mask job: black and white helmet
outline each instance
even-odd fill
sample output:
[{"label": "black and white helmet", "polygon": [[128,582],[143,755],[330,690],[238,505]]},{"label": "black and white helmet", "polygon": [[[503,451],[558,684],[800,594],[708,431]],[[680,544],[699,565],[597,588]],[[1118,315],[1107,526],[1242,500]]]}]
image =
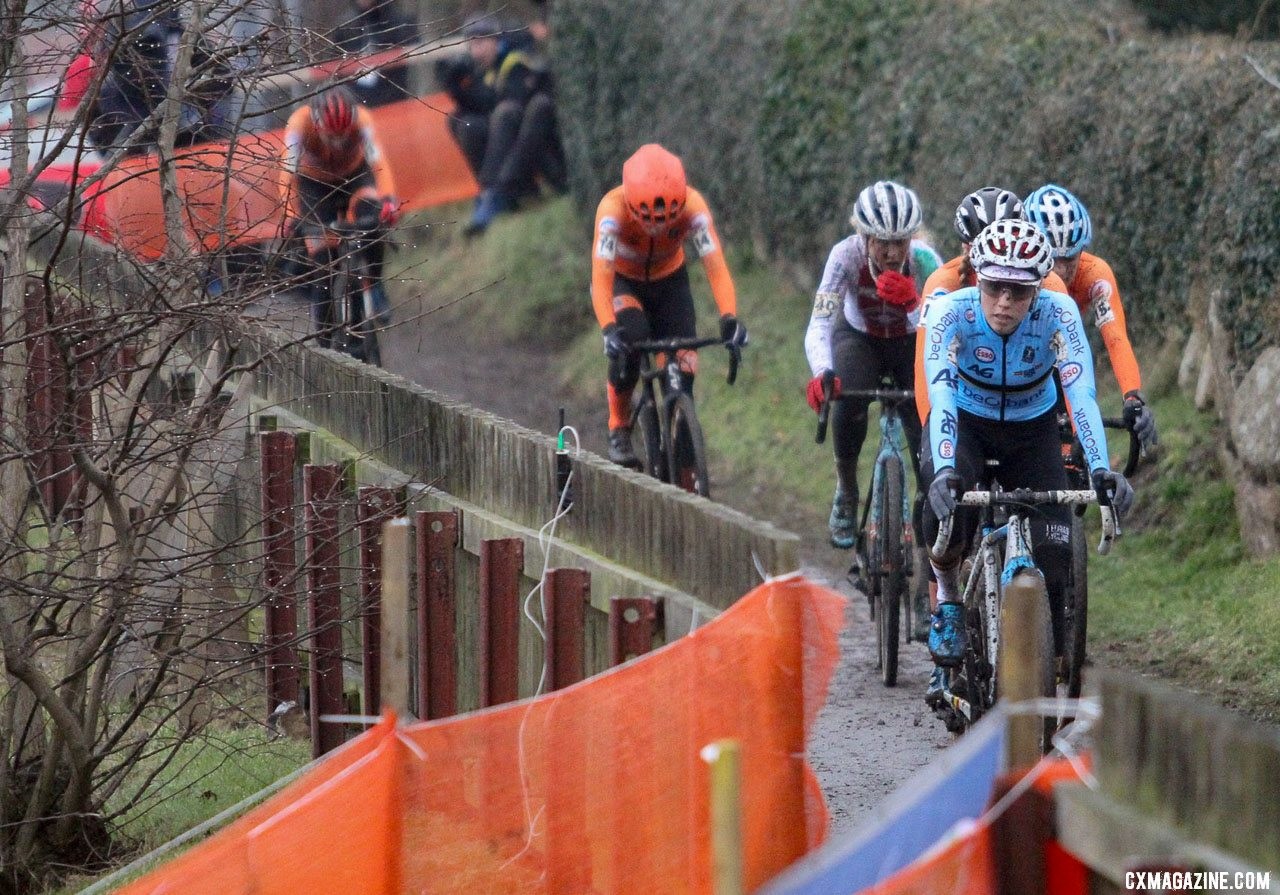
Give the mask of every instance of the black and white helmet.
[{"label": "black and white helmet", "polygon": [[858,233],[864,236],[888,240],[910,237],[919,227],[921,222],[920,206],[916,193],[904,186],[892,181],[879,181],[864,189],[856,200],[850,220]]},{"label": "black and white helmet", "polygon": [[957,207],[954,224],[956,231],[963,243],[972,243],[984,228],[997,221],[1022,217],[1022,201],[1015,193],[998,187],[987,186],[968,194]]},{"label": "black and white helmet", "polygon": [[1007,219],[993,223],[982,230],[970,246],[970,261],[979,278],[1006,282],[1039,283],[1053,269],[1052,246],[1043,231],[1030,222],[1016,219]]}]

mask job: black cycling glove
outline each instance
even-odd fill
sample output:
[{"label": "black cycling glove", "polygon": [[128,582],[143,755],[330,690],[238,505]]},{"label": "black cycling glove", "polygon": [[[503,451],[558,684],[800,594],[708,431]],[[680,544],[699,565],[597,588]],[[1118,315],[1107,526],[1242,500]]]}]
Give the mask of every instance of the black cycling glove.
[{"label": "black cycling glove", "polygon": [[748,334],[744,325],[733,314],[725,314],[720,317],[720,328],[721,338],[724,343],[733,345],[737,347],[745,347],[748,343]]},{"label": "black cycling glove", "polygon": [[957,498],[963,483],[953,467],[943,467],[935,475],[929,488],[928,495],[930,506],[939,521],[952,515],[957,505]]},{"label": "black cycling glove", "polygon": [[1120,517],[1126,516],[1132,506],[1135,494],[1132,487],[1121,473],[1100,469],[1092,472],[1091,479],[1100,505],[1110,505]]},{"label": "black cycling glove", "polygon": [[1126,424],[1130,426],[1138,437],[1141,446],[1144,451],[1158,444],[1158,436],[1153,412],[1146,403],[1143,394],[1137,390],[1133,390],[1125,394],[1123,414]]}]

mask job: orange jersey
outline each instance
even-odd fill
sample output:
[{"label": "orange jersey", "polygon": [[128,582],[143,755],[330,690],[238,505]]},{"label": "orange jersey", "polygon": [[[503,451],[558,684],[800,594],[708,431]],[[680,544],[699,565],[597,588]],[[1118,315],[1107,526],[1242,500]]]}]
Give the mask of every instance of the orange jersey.
[{"label": "orange jersey", "polygon": [[[919,329],[925,330],[927,309],[932,298],[977,284],[977,278],[971,267],[965,264],[965,256],[961,255],[950,260],[933,272],[926,281],[923,292],[923,305],[920,316]],[[916,338],[914,387],[917,410],[922,424],[927,420],[930,404],[924,370],[925,338]],[[1051,271],[1042,283],[1044,289],[1067,294],[1067,288],[1059,276]]]},{"label": "orange jersey", "polygon": [[280,178],[280,189],[288,217],[297,217],[300,213],[294,182],[300,176],[326,183],[338,184],[356,175],[366,164],[372,173],[379,196],[393,196],[396,191],[393,177],[385,161],[385,155],[377,138],[371,117],[364,107],[355,107],[358,138],[349,145],[335,150],[326,144],[315,127],[309,106],[305,106],[292,113],[287,124],[284,140],[284,164]]},{"label": "orange jersey", "polygon": [[599,204],[595,221],[591,292],[594,311],[602,328],[616,321],[613,300],[615,274],[640,282],[660,280],[673,274],[685,263],[684,242],[690,239],[705,267],[713,296],[721,314],[736,314],[736,293],[710,211],[703,195],[689,187],[683,212],[673,225],[656,237],[650,236],[625,208],[622,186],[618,186],[605,195]]},{"label": "orange jersey", "polygon": [[1066,291],[1076,303],[1083,319],[1088,319],[1091,311],[1093,319],[1100,332],[1109,356],[1112,368],[1122,394],[1141,389],[1141,378],[1139,366],[1127,335],[1124,311],[1114,273],[1106,261],[1087,252],[1082,252],[1076,275]]}]

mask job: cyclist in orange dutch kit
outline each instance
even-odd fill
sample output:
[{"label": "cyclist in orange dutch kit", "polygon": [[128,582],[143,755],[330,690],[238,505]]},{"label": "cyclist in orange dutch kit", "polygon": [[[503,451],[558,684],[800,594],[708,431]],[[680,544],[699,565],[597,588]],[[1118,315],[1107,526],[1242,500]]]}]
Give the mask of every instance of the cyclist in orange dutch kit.
[{"label": "cyclist in orange dutch kit", "polygon": [[1053,251],[1053,269],[1066,285],[1066,291],[1075,302],[1083,319],[1087,319],[1091,311],[1108,353],[1113,371],[1124,399],[1124,418],[1133,428],[1144,450],[1158,443],[1155,419],[1142,391],[1140,368],[1127,334],[1124,309],[1114,273],[1106,261],[1086,251],[1092,239],[1091,221],[1087,209],[1077,197],[1061,186],[1047,184],[1030,193],[1023,202],[1023,217],[1038,226],[1048,237]]},{"label": "cyclist in orange dutch kit", "polygon": [[[345,86],[335,86],[317,95],[306,105],[294,111],[287,124],[284,140],[284,163],[280,175],[280,192],[285,205],[283,231],[291,236],[303,222],[320,227],[375,214],[384,227],[393,227],[400,215],[394,180],[386,162],[371,118]],[[309,287],[313,319],[320,333],[321,345],[329,346],[332,326],[329,281],[327,276],[313,275]],[[388,322],[389,305],[381,276],[384,246],[377,241],[368,249],[374,280],[374,305],[381,323]],[[327,268],[333,242],[318,235],[308,235],[305,240],[307,257],[317,272]]]},{"label": "cyclist in orange dutch kit", "polygon": [[[595,221],[591,295],[608,359],[609,460],[636,469],[640,464],[632,446],[630,425],[632,393],[640,375],[639,356],[630,344],[651,339],[696,336],[696,320],[684,248],[688,239],[703,262],[720,315],[720,334],[725,343],[747,345],[747,331],[736,315],[736,293],[708,205],[700,193],[688,185],[681,160],[658,144],[645,144],[624,163],[622,184],[608,192],[599,203]],[[682,351],[677,355],[687,391],[691,391],[697,368],[696,351]]]}]

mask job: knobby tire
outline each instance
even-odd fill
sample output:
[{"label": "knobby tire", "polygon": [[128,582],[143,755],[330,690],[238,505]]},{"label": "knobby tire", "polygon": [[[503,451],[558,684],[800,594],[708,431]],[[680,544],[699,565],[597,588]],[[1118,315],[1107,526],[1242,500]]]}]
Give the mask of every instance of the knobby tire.
[{"label": "knobby tire", "polygon": [[877,566],[871,571],[880,581],[877,598],[877,628],[882,681],[886,687],[895,687],[897,679],[901,604],[906,596],[904,551],[903,544],[902,492],[905,483],[901,459],[895,456],[886,459],[881,469],[882,479],[878,506],[879,523],[876,535],[877,547],[871,551]]},{"label": "knobby tire", "polygon": [[666,481],[667,463],[660,428],[657,408],[652,400],[645,400],[637,412],[636,427],[640,434],[640,458],[643,472],[659,480]]},{"label": "knobby tire", "polygon": [[710,497],[705,445],[700,424],[697,418],[692,399],[689,395],[682,393],[675,395],[670,404],[670,425],[668,429],[667,457],[670,480],[673,484],[704,497]]},{"label": "knobby tire", "polygon": [[1066,695],[1070,698],[1078,698],[1081,694],[1087,643],[1088,585],[1087,561],[1089,548],[1083,518],[1073,515],[1071,535],[1072,558],[1070,572],[1070,585],[1065,602],[1064,643],[1066,662]]}]

